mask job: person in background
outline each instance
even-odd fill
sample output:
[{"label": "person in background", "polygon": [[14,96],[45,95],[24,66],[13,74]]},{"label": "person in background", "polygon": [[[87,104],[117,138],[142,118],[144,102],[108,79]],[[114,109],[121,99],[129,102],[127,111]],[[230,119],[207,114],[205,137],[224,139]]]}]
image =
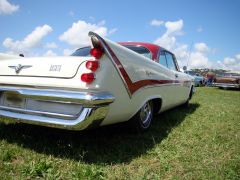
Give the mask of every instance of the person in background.
[{"label": "person in background", "polygon": [[213,81],[214,83],[215,74],[212,72],[208,72],[206,75],[207,83],[206,81],[206,86],[212,86]]}]

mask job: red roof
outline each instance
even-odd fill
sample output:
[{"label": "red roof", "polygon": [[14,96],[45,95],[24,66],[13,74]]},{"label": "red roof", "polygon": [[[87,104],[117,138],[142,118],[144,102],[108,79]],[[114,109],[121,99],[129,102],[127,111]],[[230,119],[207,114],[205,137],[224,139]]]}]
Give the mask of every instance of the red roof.
[{"label": "red roof", "polygon": [[161,47],[157,45],[151,43],[139,42],[118,42],[119,44],[124,45],[128,45],[141,46],[146,47],[152,54],[152,59],[155,60],[156,60],[158,56],[158,52]]}]

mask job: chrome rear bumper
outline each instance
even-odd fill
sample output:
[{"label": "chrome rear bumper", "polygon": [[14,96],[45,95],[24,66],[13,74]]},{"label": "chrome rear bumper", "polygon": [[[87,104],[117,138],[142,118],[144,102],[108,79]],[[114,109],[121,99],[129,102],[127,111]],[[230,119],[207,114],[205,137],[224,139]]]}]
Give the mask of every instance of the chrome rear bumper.
[{"label": "chrome rear bumper", "polygon": [[213,86],[217,87],[228,88],[240,88],[240,84],[236,84],[226,83],[213,83]]},{"label": "chrome rear bumper", "polygon": [[[110,93],[106,92],[84,92],[63,90],[45,89],[39,89],[19,87],[1,86],[0,89],[0,117],[4,117],[0,121],[7,119],[13,120],[20,122],[39,125],[52,127],[73,130],[80,130],[85,129],[89,127],[93,124],[100,124],[102,120],[106,117],[109,108],[109,104],[114,101],[114,97]],[[19,107],[12,107],[4,104],[4,96],[9,96],[15,98],[19,98],[24,99],[26,105]],[[73,112],[68,114],[68,109]],[[32,104],[36,106],[33,110]],[[51,106],[55,111],[51,111]],[[57,110],[59,106],[61,109]]]}]

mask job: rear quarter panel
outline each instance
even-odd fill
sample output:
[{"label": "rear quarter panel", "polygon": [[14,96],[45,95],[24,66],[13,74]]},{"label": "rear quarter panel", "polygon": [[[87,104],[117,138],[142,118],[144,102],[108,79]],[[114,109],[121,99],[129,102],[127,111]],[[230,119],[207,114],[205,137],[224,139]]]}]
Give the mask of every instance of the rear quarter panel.
[{"label": "rear quarter panel", "polygon": [[188,98],[192,83],[191,78],[183,73],[178,72],[180,81],[176,82],[174,72],[172,72],[168,69],[157,63],[120,45],[109,40],[104,39],[104,40],[108,47],[112,51],[119,61],[121,63],[116,62],[112,62],[108,56],[104,55],[104,58],[100,60],[103,67],[107,67],[110,61],[114,67],[115,70],[108,71],[109,74],[103,74],[108,72],[107,71],[100,72],[103,81],[98,80],[100,89],[105,89],[113,94],[116,98],[115,102],[111,104],[109,113],[106,119],[104,120],[103,125],[125,121],[129,119],[141,108],[143,104],[149,100],[157,98],[162,99],[162,105],[161,112],[175,106],[185,102]]}]

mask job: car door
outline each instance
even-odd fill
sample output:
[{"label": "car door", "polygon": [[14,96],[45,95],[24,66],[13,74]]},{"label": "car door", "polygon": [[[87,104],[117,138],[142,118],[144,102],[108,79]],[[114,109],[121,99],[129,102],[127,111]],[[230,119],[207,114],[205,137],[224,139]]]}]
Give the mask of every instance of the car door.
[{"label": "car door", "polygon": [[171,53],[165,50],[161,50],[159,54],[159,64],[160,64],[168,69],[166,76],[169,81],[170,79],[170,81],[165,87],[166,90],[165,91],[162,95],[164,99],[166,108],[170,108],[174,106],[176,106],[176,104],[179,104],[180,98],[179,100],[178,93],[178,84],[176,84],[177,74],[177,70],[175,65],[173,61],[173,57]]},{"label": "car door", "polygon": [[170,97],[168,97],[168,101],[170,102],[169,106],[175,106],[182,103],[186,100],[188,92],[188,90],[186,87],[182,86],[182,83],[184,79],[184,75],[180,72],[175,56],[170,52],[164,49],[160,51],[159,59],[159,63],[169,69],[169,73],[168,75],[171,80],[172,80],[171,89],[168,90],[170,94]]},{"label": "car door", "polygon": [[176,94],[175,95],[175,102],[176,104],[180,104],[186,101],[186,100],[188,96],[189,91],[189,87],[185,86],[186,75],[184,73],[180,72],[179,67],[177,63],[177,61],[174,55],[174,54],[171,53],[167,51],[164,53],[166,54],[167,64],[169,69],[174,73],[175,79],[175,83],[174,90]]}]

